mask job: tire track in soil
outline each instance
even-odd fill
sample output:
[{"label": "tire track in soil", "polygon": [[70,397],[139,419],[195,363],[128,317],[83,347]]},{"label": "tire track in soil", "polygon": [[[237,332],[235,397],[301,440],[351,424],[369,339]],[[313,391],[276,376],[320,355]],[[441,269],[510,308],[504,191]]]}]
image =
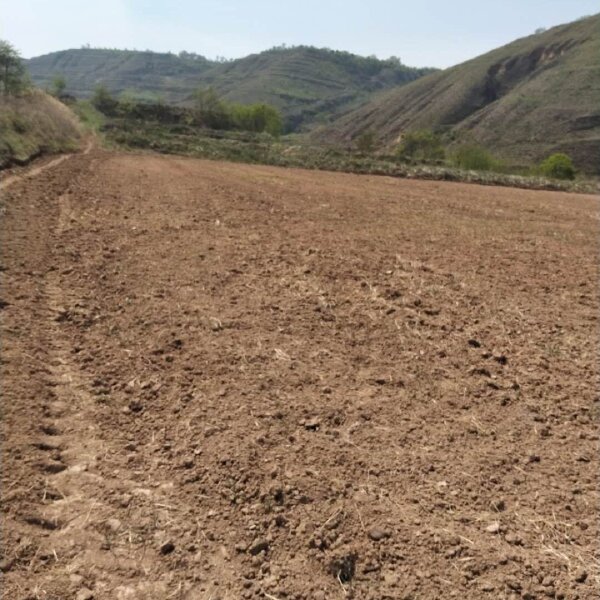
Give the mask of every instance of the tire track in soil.
[{"label": "tire track in soil", "polygon": [[[111,440],[103,440],[98,437],[101,433],[97,427],[96,397],[89,392],[90,385],[72,359],[72,344],[65,336],[55,318],[51,321],[53,345],[52,375],[56,383],[58,417],[52,425],[70,433],[63,437],[65,448],[63,455],[69,467],[53,477],[53,484],[65,494],[65,498],[55,503],[47,518],[54,522],[69,524],[57,532],[51,543],[61,547],[60,537],[79,547],[77,556],[65,567],[68,572],[92,572],[102,566],[105,579],[94,582],[95,598],[105,597],[120,600],[162,600],[166,598],[184,598],[185,587],[182,582],[170,578],[156,578],[161,560],[155,551],[156,539],[132,541],[136,523],[152,520],[158,523],[161,519],[156,508],[174,507],[178,501],[169,496],[170,482],[146,478],[143,482],[130,480],[126,465],[120,465],[121,477],[117,479],[101,472],[98,458],[119,453],[110,447]],[[73,301],[63,289],[57,271],[48,274],[46,290],[51,314],[65,315]],[[58,241],[69,230],[71,221],[75,216],[68,194],[59,196],[59,219],[54,233]],[[124,522],[117,518],[117,512],[105,499],[118,489],[121,505],[134,503]],[[222,552],[211,556],[212,569],[223,579],[234,576],[228,572]],[[158,543],[162,553],[169,542],[165,539]],[[123,572],[129,571],[130,583],[123,583]],[[152,488],[162,490],[158,498]],[[136,502],[136,498],[145,498],[147,502]],[[63,406],[68,406],[68,411],[61,412]]]},{"label": "tire track in soil", "polygon": [[[37,323],[37,337],[44,340],[45,385],[49,401],[42,404],[39,419],[33,416],[36,407],[32,407],[32,419],[38,423],[28,435],[28,445],[38,448],[42,457],[35,467],[43,479],[37,483],[44,488],[36,498],[30,497],[20,519],[32,533],[32,537],[17,535],[17,554],[32,538],[41,536],[44,542],[33,551],[25,573],[15,568],[17,562],[6,554],[2,564],[4,591],[12,598],[49,600],[53,598],[114,598],[118,600],[162,600],[168,597],[182,597],[183,584],[154,577],[160,559],[155,551],[156,541],[144,532],[135,531],[135,523],[160,520],[153,486],[161,489],[159,506],[170,506],[170,500],[158,482],[148,479],[144,482],[129,480],[125,464],[111,475],[106,473],[101,463],[109,456],[117,454],[96,426],[97,400],[90,392],[91,384],[73,361],[73,345],[63,327],[71,318],[70,306],[78,304],[68,290],[68,268],[64,269],[64,246],[77,212],[71,203],[71,191],[59,195],[55,201],[57,210],[56,224],[45,245],[53,262],[44,275],[36,300],[45,319]],[[67,155],[8,180],[8,185],[25,184],[63,165],[66,174],[57,175],[63,182],[70,180],[68,160],[78,155]],[[89,144],[79,161],[79,174],[87,176],[102,157],[87,157],[93,147]],[[115,496],[117,505],[126,511],[126,519],[116,519]],[[45,203],[29,206],[34,209],[47,208],[52,212],[55,208]],[[51,222],[50,215],[35,214],[34,218]],[[11,500],[10,489],[3,489],[4,502]],[[32,214],[27,214],[24,225],[25,231]]]}]

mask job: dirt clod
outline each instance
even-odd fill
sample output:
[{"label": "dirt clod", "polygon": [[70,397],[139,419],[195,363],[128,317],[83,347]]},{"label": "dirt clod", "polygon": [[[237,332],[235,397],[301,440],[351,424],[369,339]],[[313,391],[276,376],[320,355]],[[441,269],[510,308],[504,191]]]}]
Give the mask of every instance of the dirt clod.
[{"label": "dirt clod", "polygon": [[387,538],[391,535],[389,531],[383,528],[377,526],[373,526],[368,530],[368,534],[369,538],[375,541],[380,541]]},{"label": "dirt clod", "polygon": [[350,552],[352,553],[343,554],[332,559],[329,568],[330,573],[336,578],[343,583],[348,583],[353,579],[356,573],[356,566],[358,557],[356,553]]},{"label": "dirt clod", "polygon": [[575,573],[573,578],[575,582],[580,583],[584,583],[588,578],[588,574],[586,570],[584,569],[580,569],[575,572]]},{"label": "dirt clod", "polygon": [[160,546],[160,547],[159,551],[161,555],[166,555],[170,554],[175,550],[175,546],[173,542],[169,541],[164,543]]},{"label": "dirt clod", "polygon": [[264,539],[257,539],[248,547],[248,551],[251,555],[256,556],[262,552],[266,552],[269,548],[269,542]]}]

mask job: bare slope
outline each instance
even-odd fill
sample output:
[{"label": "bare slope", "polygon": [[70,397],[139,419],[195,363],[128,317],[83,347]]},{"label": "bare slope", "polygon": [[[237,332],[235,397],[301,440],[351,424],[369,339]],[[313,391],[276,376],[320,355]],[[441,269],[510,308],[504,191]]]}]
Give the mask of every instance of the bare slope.
[{"label": "bare slope", "polygon": [[68,107],[40,90],[33,90],[18,97],[8,96],[0,96],[0,169],[14,163],[18,164],[27,162],[32,158],[46,152],[57,152],[75,149],[81,137],[82,130],[77,118]]},{"label": "bare slope", "polygon": [[342,118],[319,134],[320,139],[347,141],[366,130],[373,130],[387,143],[394,143],[401,134],[409,130],[429,128],[452,132],[458,139],[473,139],[502,155],[523,160],[533,160],[554,151],[566,151],[573,155],[578,165],[591,170],[600,170],[600,14],[555,28],[541,34],[527,37],[455,67],[430,75],[404,87],[382,95]]},{"label": "bare slope", "polygon": [[213,62],[199,56],[166,54],[147,52],[95,49],[68,50],[34,58],[26,62],[34,83],[47,87],[56,75],[63,75],[67,81],[67,91],[79,97],[90,96],[97,84],[103,84],[114,93],[130,92],[141,97],[161,97],[168,102],[185,102],[199,86],[213,85],[227,100],[241,102],[266,102],[279,108],[293,127],[317,121],[327,121],[346,110],[367,99],[370,93],[408,82],[428,73],[432,69],[414,69],[395,61],[361,57],[349,53],[309,47],[277,48],[229,62]]}]

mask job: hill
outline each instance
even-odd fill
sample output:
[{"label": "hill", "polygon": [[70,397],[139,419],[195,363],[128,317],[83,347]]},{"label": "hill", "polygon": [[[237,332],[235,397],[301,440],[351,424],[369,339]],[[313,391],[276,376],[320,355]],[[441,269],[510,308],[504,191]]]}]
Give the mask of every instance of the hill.
[{"label": "hill", "polygon": [[344,52],[300,46],[291,48],[276,48],[240,59],[224,62],[211,61],[201,56],[185,53],[177,55],[135,51],[83,48],[52,53],[27,60],[27,67],[34,83],[42,87],[49,86],[56,75],[63,75],[67,82],[67,92],[78,97],[89,97],[98,84],[103,84],[112,92],[118,94],[128,92],[137,97],[160,98],[172,103],[186,103],[197,87],[212,85],[226,100],[245,103],[264,102],[274,105],[281,110],[291,130],[317,122],[325,123],[367,100],[372,93],[410,82],[433,71],[408,67],[393,59],[384,60],[362,57]]},{"label": "hill", "polygon": [[34,90],[19,96],[0,96],[0,169],[16,164],[23,164],[43,153],[70,151],[77,148],[82,135],[82,129],[77,118],[68,107],[40,90]]},{"label": "hill", "polygon": [[198,86],[197,82],[204,72],[216,64],[198,55],[178,55],[145,51],[82,48],[56,52],[33,58],[25,62],[33,82],[40,87],[45,88],[51,85],[53,79],[58,75],[64,76],[67,83],[67,93],[82,98],[91,96],[96,86],[101,84],[114,93],[129,91],[141,97],[155,97],[160,95],[167,101],[175,101],[184,99]]},{"label": "hill", "polygon": [[531,162],[558,150],[572,155],[578,167],[591,172],[600,172],[600,14],[524,38],[457,66],[430,75],[401,88],[379,95],[366,104],[345,115],[333,124],[315,133],[315,139],[347,143],[366,130],[374,131],[385,145],[392,146],[407,131],[429,128],[445,133],[448,139],[457,141],[474,140],[505,159]]}]

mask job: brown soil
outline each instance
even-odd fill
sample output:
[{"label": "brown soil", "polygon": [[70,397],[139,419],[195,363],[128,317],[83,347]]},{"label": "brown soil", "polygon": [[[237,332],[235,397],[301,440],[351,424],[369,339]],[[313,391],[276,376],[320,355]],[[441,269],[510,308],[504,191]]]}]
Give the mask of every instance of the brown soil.
[{"label": "brown soil", "polygon": [[290,170],[150,156],[121,155],[92,151],[14,182],[3,195],[2,309],[3,453],[3,584],[6,599],[292,599],[594,598],[598,587],[597,325],[598,205],[590,196]]}]

